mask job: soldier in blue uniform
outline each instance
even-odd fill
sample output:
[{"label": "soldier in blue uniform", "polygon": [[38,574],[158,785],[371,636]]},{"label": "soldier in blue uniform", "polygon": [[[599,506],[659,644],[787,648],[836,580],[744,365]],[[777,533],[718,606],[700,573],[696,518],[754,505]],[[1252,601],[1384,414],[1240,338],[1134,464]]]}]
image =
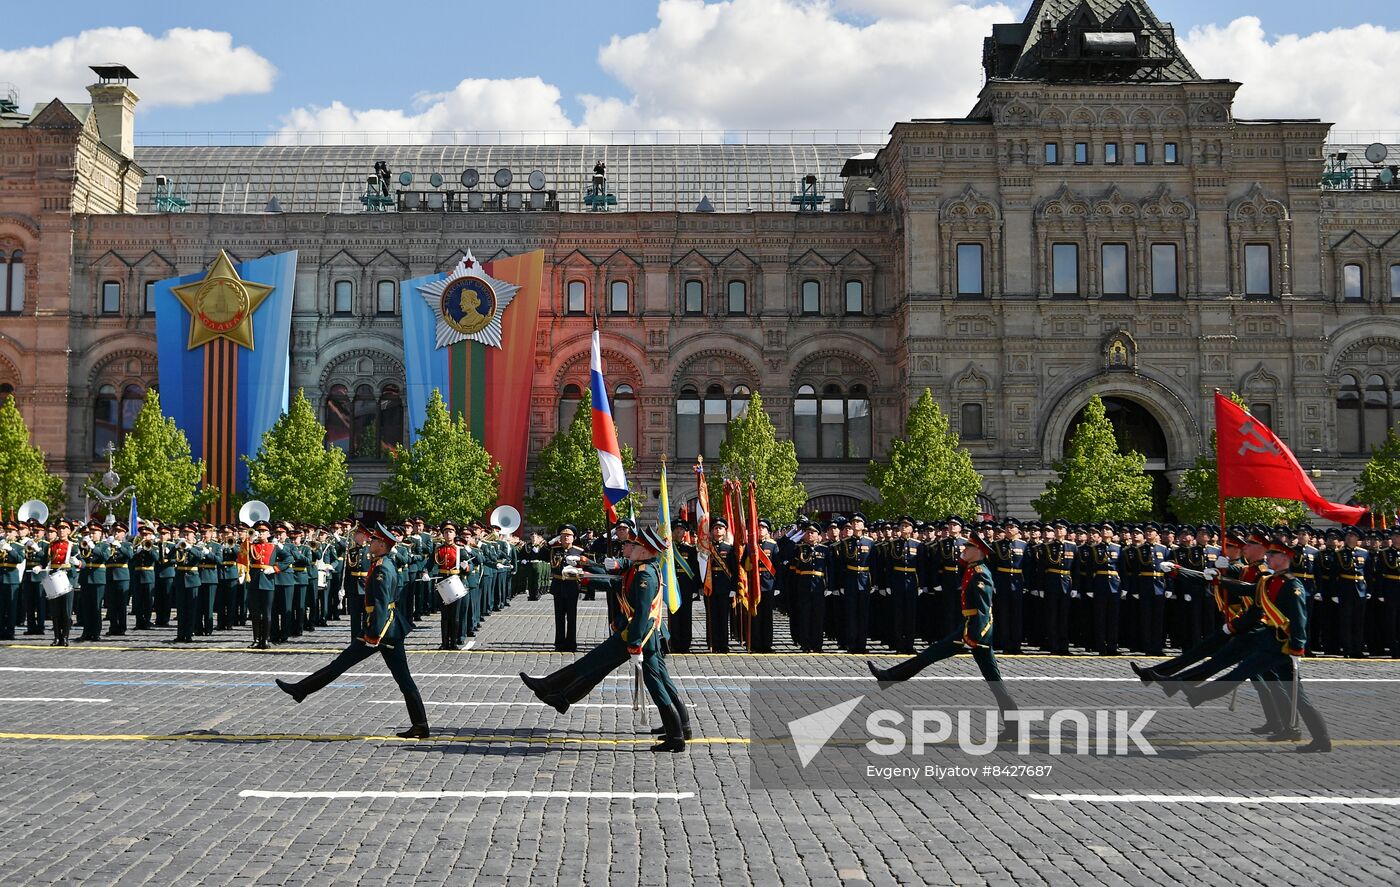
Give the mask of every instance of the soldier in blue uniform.
[{"label": "soldier in blue uniform", "polygon": [[1101,656],[1115,656],[1119,654],[1120,605],[1122,598],[1121,576],[1118,570],[1122,547],[1114,541],[1114,527],[1106,523],[1090,532],[1088,549],[1079,556],[1089,575],[1088,587],[1092,596],[1094,640],[1094,648]]},{"label": "soldier in blue uniform", "polygon": [[795,640],[801,652],[821,652],[824,643],[825,601],[832,572],[830,547],[821,541],[821,528],[814,522],[809,521],[801,526],[803,535],[786,564],[786,575],[784,579],[785,595],[789,595],[789,604]]},{"label": "soldier in blue uniform", "polygon": [[856,511],[849,519],[851,536],[843,540],[841,545],[842,583],[842,627],[841,644],[847,653],[865,653],[869,634],[871,597],[871,572],[875,559],[875,540],[865,532],[865,515]]},{"label": "soldier in blue uniform", "polygon": [[[993,694],[1002,713],[1016,709],[1016,705],[1003,684],[993,649],[993,610],[994,581],[985,561],[993,552],[993,543],[974,533],[959,552],[964,568],[959,588],[962,623],[957,629],[916,656],[887,669],[880,669],[868,660],[867,665],[873,676],[881,682],[896,682],[909,680],[931,664],[964,652],[970,652]],[[1004,724],[998,741],[1004,741],[1015,736],[1010,724]]]},{"label": "soldier in blue uniform", "polygon": [[737,594],[738,580],[740,567],[735,547],[728,541],[729,529],[727,521],[721,517],[711,521],[712,537],[712,555],[708,561],[708,569],[712,572],[711,593],[706,602],[708,648],[713,652],[728,653],[729,649],[731,612]]},{"label": "soldier in blue uniform", "polygon": [[[759,560],[757,572],[759,583],[757,604],[750,628],[750,644],[752,652],[761,653],[772,652],[773,636],[773,616],[778,590],[777,573],[779,561],[778,545],[771,535],[772,529],[770,521],[764,517],[758,520],[759,536],[758,547],[764,555]],[[682,568],[677,564],[678,577]]]},{"label": "soldier in blue uniform", "polygon": [[944,637],[962,622],[959,616],[960,602],[960,577],[962,570],[960,563],[961,550],[967,541],[963,533],[964,523],[960,517],[952,516],[946,521],[946,534],[938,543],[935,550],[934,561],[938,569],[938,587],[934,594],[937,632],[939,637]]},{"label": "soldier in blue uniform", "polygon": [[672,522],[675,570],[680,596],[680,607],[668,617],[671,637],[671,649],[678,653],[689,653],[693,638],[693,603],[700,595],[698,552],[693,540],[693,529],[689,523],[678,518]]},{"label": "soldier in blue uniform", "polygon": [[886,613],[887,643],[895,652],[909,654],[914,653],[917,631],[918,575],[918,563],[920,555],[920,542],[913,536],[914,524],[913,518],[906,515],[898,520],[898,536],[886,545],[886,563],[888,590]]},{"label": "soldier in blue uniform", "polygon": [[1355,526],[1345,529],[1345,543],[1338,557],[1337,572],[1334,576],[1331,591],[1337,615],[1339,650],[1347,658],[1364,658],[1366,654],[1364,648],[1367,589],[1366,579],[1369,567],[1370,553],[1361,543],[1363,531]]},{"label": "soldier in blue uniform", "polygon": [[1373,574],[1375,582],[1377,599],[1380,652],[1388,652],[1391,658],[1400,659],[1400,524],[1389,530],[1389,545],[1373,555]]},{"label": "soldier in blue uniform", "polygon": [[404,697],[412,726],[396,735],[406,739],[420,739],[429,737],[429,727],[423,700],[410,671],[404,648],[408,625],[398,610],[399,590],[399,573],[392,560],[386,556],[400,541],[381,524],[376,526],[369,539],[370,569],[364,596],[364,630],[361,636],[352,640],[331,663],[294,684],[276,679],[276,685],[298,703],[329,684],[352,667],[379,652]]},{"label": "soldier in blue uniform", "polygon": [[1045,636],[1042,647],[1046,652],[1059,655],[1072,655],[1069,646],[1069,611],[1072,588],[1072,576],[1076,555],[1074,543],[1068,538],[1069,523],[1063,519],[1053,521],[1053,536],[1042,545],[1038,564],[1042,578],[1043,625]]},{"label": "soldier in blue uniform", "polygon": [[995,582],[994,610],[998,615],[997,650],[1009,654],[1020,654],[1023,631],[1023,561],[1027,546],[1020,538],[1020,524],[1015,518],[1008,518],[1002,522],[1000,536],[993,544],[993,556],[987,561]]},{"label": "soldier in blue uniform", "polygon": [[[1168,577],[1169,584],[1178,602],[1177,613],[1178,617],[1171,634],[1180,639],[1180,646],[1184,649],[1193,646],[1205,635],[1202,629],[1204,622],[1202,613],[1208,606],[1205,581],[1192,575],[1175,572]],[[1177,537],[1177,544],[1171,554],[1170,561],[1193,572],[1202,572],[1210,563],[1205,547],[1197,539],[1195,527],[1182,527]]]}]

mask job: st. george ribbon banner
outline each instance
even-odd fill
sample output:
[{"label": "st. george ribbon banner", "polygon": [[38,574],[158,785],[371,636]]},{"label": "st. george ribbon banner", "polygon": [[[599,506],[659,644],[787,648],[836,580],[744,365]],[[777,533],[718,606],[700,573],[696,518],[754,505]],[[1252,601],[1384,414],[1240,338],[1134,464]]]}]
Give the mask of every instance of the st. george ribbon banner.
[{"label": "st. george ribbon banner", "polygon": [[232,500],[247,484],[247,466],[240,457],[256,453],[263,436],[288,408],[290,374],[290,325],[297,258],[295,250],[237,263],[222,249],[205,272],[155,282],[153,293],[162,409],[188,437],[194,458],[206,461],[205,484],[219,488],[219,497],[210,510],[210,520],[220,524],[233,520]]},{"label": "st. george ribbon banner", "polygon": [[426,409],[434,388],[441,393],[450,415],[463,417],[471,434],[500,466],[499,502],[523,510],[528,443],[527,434],[534,365],[535,335],[544,270],[543,250],[479,263],[469,250],[450,272],[410,279],[401,283],[408,438],[413,442],[426,417]]}]

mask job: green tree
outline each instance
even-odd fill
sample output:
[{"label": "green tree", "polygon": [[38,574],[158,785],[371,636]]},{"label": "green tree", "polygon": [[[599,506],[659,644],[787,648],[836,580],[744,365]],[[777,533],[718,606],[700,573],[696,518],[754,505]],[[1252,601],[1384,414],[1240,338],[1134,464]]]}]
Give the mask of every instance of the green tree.
[{"label": "green tree", "polygon": [[325,446],[326,432],[302,389],[298,389],[287,412],[264,434],[256,455],[243,457],[249,469],[248,497],[265,501],[274,518],[324,524],[349,515],[352,508],[350,498],[351,480],[347,472],[346,455],[340,448]]},{"label": "green tree", "polygon": [[[1184,471],[1168,501],[1179,520],[1192,523],[1215,525],[1220,521],[1220,502],[1218,492],[1217,454],[1218,448],[1216,432],[1212,429],[1208,450],[1197,457],[1191,469]],[[1302,503],[1292,500],[1256,498],[1229,498],[1226,502],[1226,524],[1263,524],[1272,526],[1281,523],[1292,525],[1300,523],[1307,511]],[[1232,393],[1230,399],[1248,412],[1247,407],[1240,395]]]},{"label": "green tree", "polygon": [[764,410],[760,393],[755,391],[744,414],[728,423],[717,461],[708,477],[711,502],[723,503],[722,485],[724,476],[746,481],[753,479],[756,484],[755,500],[759,515],[777,523],[793,521],[808,499],[805,487],[796,481],[799,466],[792,440],[778,441],[774,424]]},{"label": "green tree", "polygon": [[922,519],[937,519],[952,515],[975,515],[977,508],[976,498],[982,487],[982,477],[974,468],[970,454],[961,447],[958,433],[950,428],[949,420],[934,400],[928,388],[910,409],[903,436],[892,440],[888,460],[869,462],[865,482],[879,491],[880,501],[869,503],[870,516],[893,519],[906,514]]},{"label": "green tree", "polygon": [[16,405],[14,397],[10,394],[0,406],[0,514],[11,517],[23,502],[33,499],[44,500],[53,515],[60,514],[64,499],[63,479],[48,473],[45,464],[45,455],[39,447],[30,445],[30,432]]},{"label": "green tree", "polygon": [[1393,514],[1396,507],[1400,505],[1400,437],[1394,427],[1389,430],[1385,441],[1372,449],[1371,457],[1360,473],[1356,496],[1357,501],[1376,510]]},{"label": "green tree", "polygon": [[[534,493],[525,498],[526,521],[551,530],[564,522],[600,531],[607,525],[603,504],[601,467],[592,441],[591,420],[592,407],[591,392],[586,390],[569,425],[555,435],[540,452],[533,478]],[[623,467],[630,472],[635,462],[631,446],[621,445]],[[619,515],[628,515],[630,495],[616,506]]]},{"label": "green tree", "polygon": [[1049,482],[1044,493],[1032,502],[1032,506],[1042,518],[1062,518],[1077,522],[1105,520],[1135,520],[1147,517],[1153,509],[1152,480],[1145,472],[1145,457],[1137,452],[1121,453],[1102,400],[1095,394],[1086,406],[1082,420],[1073,433],[1063,458],[1052,465],[1058,476]]},{"label": "green tree", "polygon": [[483,516],[497,503],[500,469],[484,446],[473,437],[463,417],[451,418],[439,391],[435,389],[427,405],[425,420],[413,443],[393,448],[389,454],[390,475],[380,488],[392,514],[401,517],[421,515],[432,524],[448,519],[462,521]]},{"label": "green tree", "polygon": [[[165,522],[175,522],[196,518],[207,505],[217,499],[220,491],[216,487],[200,485],[206,468],[204,460],[194,460],[188,439],[173,419],[163,414],[158,392],[150,390],[131,430],[113,456],[113,467],[124,483],[134,488],[142,518]],[[114,506],[114,514],[124,521],[129,504],[129,497]],[[100,473],[89,481],[94,484],[100,477]]]}]

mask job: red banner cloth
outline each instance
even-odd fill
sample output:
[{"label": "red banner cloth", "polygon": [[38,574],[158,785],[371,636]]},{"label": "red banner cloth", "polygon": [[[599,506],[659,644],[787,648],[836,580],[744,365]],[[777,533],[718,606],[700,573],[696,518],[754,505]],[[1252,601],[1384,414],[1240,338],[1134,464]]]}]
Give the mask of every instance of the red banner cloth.
[{"label": "red banner cloth", "polygon": [[1320,517],[1348,525],[1358,523],[1367,513],[1367,508],[1330,502],[1320,494],[1293,454],[1269,428],[1227,397],[1217,392],[1215,399],[1219,494],[1222,500],[1229,497],[1273,498],[1300,501]]}]

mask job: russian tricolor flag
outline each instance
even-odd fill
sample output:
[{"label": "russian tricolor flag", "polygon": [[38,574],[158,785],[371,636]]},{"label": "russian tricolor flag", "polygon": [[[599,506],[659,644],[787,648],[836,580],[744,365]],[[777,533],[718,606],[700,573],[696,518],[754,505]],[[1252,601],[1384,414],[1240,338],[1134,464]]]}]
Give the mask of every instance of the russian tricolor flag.
[{"label": "russian tricolor flag", "polygon": [[592,428],[592,439],[600,461],[607,517],[610,522],[617,521],[616,504],[628,495],[628,486],[602,368],[599,331],[595,328],[592,335],[591,372]]}]

